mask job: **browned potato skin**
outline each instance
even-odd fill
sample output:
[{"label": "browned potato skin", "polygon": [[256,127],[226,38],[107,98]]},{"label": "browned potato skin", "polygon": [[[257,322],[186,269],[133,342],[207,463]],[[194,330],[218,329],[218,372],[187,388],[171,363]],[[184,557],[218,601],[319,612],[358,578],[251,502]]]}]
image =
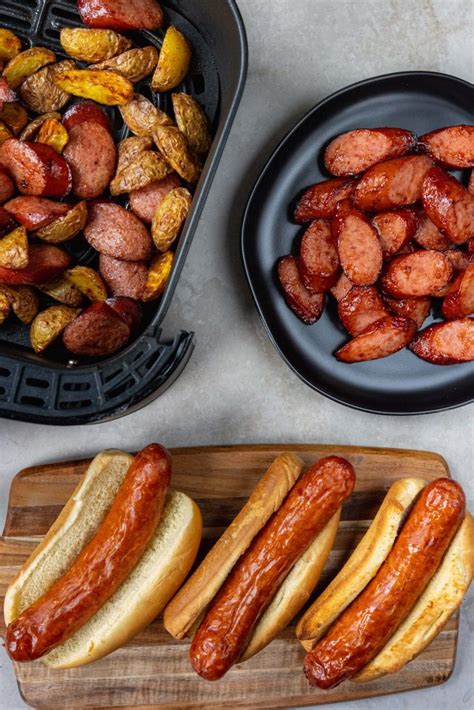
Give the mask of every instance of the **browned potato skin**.
[{"label": "browned potato skin", "polygon": [[51,223],[35,232],[35,236],[48,243],[55,244],[61,243],[70,240],[79,234],[84,228],[87,221],[88,213],[87,204],[84,200],[73,207],[64,215],[58,218]]},{"label": "browned potato skin", "polygon": [[61,154],[70,139],[67,131],[64,127],[61,122],[56,119],[47,119],[41,126],[35,141],[48,145],[54,148],[58,154]]},{"label": "browned potato skin", "polygon": [[38,297],[34,289],[28,286],[10,286],[9,289],[12,295],[12,307],[13,311],[19,320],[26,325],[30,324],[33,319],[36,315],[38,311]]},{"label": "browned potato skin", "polygon": [[20,136],[21,140],[29,141],[33,139],[36,135],[41,127],[43,123],[50,119],[60,120],[62,115],[58,112],[50,112],[39,116],[35,119],[26,125]]},{"label": "browned potato skin", "polygon": [[14,33],[9,30],[1,28],[0,31],[0,61],[3,62],[11,60],[19,54],[21,50],[21,41]]},{"label": "browned potato skin", "polygon": [[89,267],[78,265],[64,273],[64,277],[92,302],[98,302],[107,300],[107,291],[104,282],[96,271]]},{"label": "browned potato skin", "polygon": [[132,42],[124,36],[112,30],[104,29],[74,28],[62,28],[60,35],[60,41],[63,48],[67,54],[80,61],[95,63],[107,60],[127,50],[132,46]]},{"label": "browned potato skin", "polygon": [[15,135],[22,131],[28,122],[28,115],[24,108],[18,102],[14,102],[10,103],[5,103],[0,113],[0,121],[4,122],[13,133]]},{"label": "browned potato skin", "polygon": [[16,89],[30,76],[43,67],[56,61],[56,55],[49,49],[42,47],[33,47],[22,52],[9,61],[2,74],[7,78],[9,84],[12,89]]},{"label": "browned potato skin", "polygon": [[25,228],[21,226],[12,231],[0,240],[0,266],[12,269],[22,269],[26,267],[29,261],[28,248],[28,238]]},{"label": "browned potato skin", "polygon": [[9,138],[13,137],[12,133],[9,129],[4,122],[0,121],[0,145],[4,142]]},{"label": "browned potato skin", "polygon": [[131,132],[138,136],[152,136],[155,125],[173,125],[173,121],[167,114],[156,107],[145,97],[137,93],[130,102],[124,105],[119,107],[120,112],[124,121]]},{"label": "browned potato skin", "polygon": [[159,150],[171,166],[183,179],[192,184],[198,183],[202,168],[198,159],[191,151],[184,135],[179,129],[172,126],[156,126],[154,132],[154,140]]},{"label": "browned potato skin", "polygon": [[75,307],[81,306],[84,300],[82,294],[70,281],[63,277],[61,277],[54,281],[44,284],[39,287],[40,291],[41,291],[63,304]]},{"label": "browned potato skin", "polygon": [[155,151],[146,150],[140,153],[124,167],[117,172],[116,176],[110,185],[110,193],[115,196],[137,190],[165,177],[172,171],[168,163],[160,154]]},{"label": "browned potato skin", "polygon": [[156,70],[152,79],[151,86],[154,91],[164,92],[176,88],[184,79],[189,70],[192,55],[190,46],[187,40],[181,32],[171,25],[167,31],[164,38]]},{"label": "browned potato skin", "polygon": [[165,197],[156,212],[152,224],[152,237],[157,249],[162,252],[166,252],[171,246],[177,237],[186,219],[192,203],[192,194],[185,188],[179,187],[169,192]]},{"label": "browned potato skin", "polygon": [[9,289],[1,285],[0,286],[0,325],[2,325],[8,317],[11,311],[12,297],[9,291]]},{"label": "browned potato skin", "polygon": [[151,148],[153,144],[152,140],[147,137],[131,137],[121,141],[118,146],[118,159],[116,176],[123,170],[141,153]]},{"label": "browned potato skin", "polygon": [[63,108],[70,98],[70,94],[64,91],[57,86],[55,82],[55,78],[64,72],[73,69],[75,65],[73,61],[69,60],[65,61],[45,67],[28,78],[20,87],[20,96],[22,101],[26,107],[35,113],[40,114],[45,114],[58,111]]},{"label": "browned potato skin", "polygon": [[143,48],[132,48],[117,56],[94,65],[93,69],[109,69],[117,72],[121,74],[133,83],[136,83],[152,73],[158,62],[158,52],[154,46],[147,46]]},{"label": "browned potato skin", "polygon": [[184,93],[174,93],[172,97],[173,106],[177,124],[178,127],[185,136],[191,149],[198,155],[203,155],[207,154],[210,148],[212,140],[209,129],[207,118],[202,108],[194,98]]},{"label": "browned potato skin", "polygon": [[76,309],[63,305],[52,306],[38,314],[34,319],[31,325],[30,332],[30,337],[32,346],[36,353],[41,353],[49,346],[80,313],[80,309]]},{"label": "browned potato skin", "polygon": [[113,106],[128,103],[133,97],[134,93],[133,84],[121,74],[108,70],[84,69],[70,69],[57,74],[53,78],[56,85],[65,92],[80,97],[93,100],[100,104]]},{"label": "browned potato skin", "polygon": [[174,260],[174,256],[173,252],[170,251],[156,256],[152,259],[145,288],[142,296],[142,300],[147,302],[159,298],[165,289],[171,273]]}]

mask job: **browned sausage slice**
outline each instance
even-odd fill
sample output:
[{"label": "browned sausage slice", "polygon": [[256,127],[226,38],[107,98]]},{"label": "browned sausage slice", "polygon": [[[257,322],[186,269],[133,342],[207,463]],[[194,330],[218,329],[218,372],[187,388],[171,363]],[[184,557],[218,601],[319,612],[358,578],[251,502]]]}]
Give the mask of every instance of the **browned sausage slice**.
[{"label": "browned sausage slice", "polygon": [[73,321],[66,328],[63,333],[63,341],[66,348],[71,352],[77,355],[94,357],[99,356],[107,356],[116,352],[126,344],[131,334],[131,329],[127,322],[107,304],[103,302],[97,302],[92,304],[87,308]]},{"label": "browned sausage slice", "polygon": [[341,321],[346,330],[354,337],[358,335],[368,328],[368,327],[389,314],[384,305],[377,288],[372,286],[366,287],[354,286],[349,292],[338,304],[338,314]]},{"label": "browned sausage slice", "polygon": [[356,185],[353,195],[353,200],[356,207],[365,211],[381,211],[413,204],[421,199],[423,182],[426,175],[433,166],[432,161],[426,156],[415,155],[390,160],[376,165],[368,170]]},{"label": "browned sausage slice", "polygon": [[11,178],[5,169],[0,166],[0,204],[4,204],[6,202],[11,199],[15,192],[15,186]]},{"label": "browned sausage slice", "polygon": [[154,182],[140,189],[130,192],[129,196],[130,206],[131,210],[143,221],[151,224],[156,211],[168,193],[181,185],[181,181],[179,177],[176,173],[171,173],[162,179]]},{"label": "browned sausage slice", "polygon": [[457,272],[466,270],[472,261],[467,253],[458,249],[449,249],[444,252],[445,255],[450,261],[454,271]]},{"label": "browned sausage slice", "polygon": [[0,207],[0,236],[3,236],[9,232],[12,231],[15,225],[15,221],[10,213],[2,207]]},{"label": "browned sausage slice", "polygon": [[314,220],[307,229],[302,238],[300,250],[299,269],[303,283],[311,293],[323,293],[335,284],[340,273],[340,263],[336,243],[332,235],[330,223],[324,220]]},{"label": "browned sausage slice", "polygon": [[438,228],[455,244],[462,244],[474,236],[474,196],[459,182],[440,168],[434,168],[427,173],[423,186],[423,205],[426,213]]},{"label": "browned sausage slice", "polygon": [[321,218],[325,219],[329,219],[333,216],[337,203],[350,197],[355,183],[354,179],[340,178],[325,181],[314,185],[306,190],[301,197],[297,204],[294,215],[295,221],[300,224]]},{"label": "browned sausage slice", "polygon": [[417,229],[417,218],[415,214],[412,210],[400,210],[396,211],[388,211],[377,214],[372,220],[372,223],[375,228],[381,244],[383,252],[383,258],[388,259],[406,246],[413,237]]},{"label": "browned sausage slice", "polygon": [[453,277],[453,269],[450,261],[442,252],[432,251],[420,251],[409,255],[396,257],[390,262],[382,279],[382,289],[395,298],[437,296],[441,290],[449,284]]},{"label": "browned sausage slice", "polygon": [[382,249],[376,233],[369,220],[347,200],[338,204],[332,223],[332,232],[337,245],[341,265],[345,274],[356,285],[371,285],[377,280],[382,268]]},{"label": "browned sausage slice", "polygon": [[105,202],[100,202],[90,206],[88,222],[84,230],[85,237],[89,244],[102,254],[128,261],[145,261],[150,258],[152,251],[152,237],[141,221],[133,214],[117,204]]},{"label": "browned sausage slice", "polygon": [[65,159],[50,146],[42,143],[24,141],[14,138],[9,138],[1,145],[1,162],[9,171],[13,177],[20,192],[27,195],[38,196],[63,197],[71,191],[72,185],[72,177],[70,168]]},{"label": "browned sausage slice", "polygon": [[457,125],[439,129],[424,135],[419,138],[419,145],[430,157],[448,168],[465,168],[474,167],[474,126],[468,125]]},{"label": "browned sausage slice", "polygon": [[65,113],[63,117],[62,122],[69,134],[75,126],[85,122],[91,122],[100,124],[112,134],[112,130],[108,116],[102,108],[92,101],[80,101],[69,108]]},{"label": "browned sausage slice", "polygon": [[148,275],[148,266],[146,262],[140,261],[135,262],[119,260],[101,253],[99,264],[100,274],[105,282],[110,293],[114,296],[122,296],[132,298],[141,301]]},{"label": "browned sausage slice", "polygon": [[414,240],[425,249],[431,250],[444,251],[450,248],[451,244],[450,240],[446,237],[422,210],[418,211],[418,226],[414,236]]},{"label": "browned sausage slice", "polygon": [[373,129],[359,129],[340,135],[329,144],[325,151],[324,162],[328,171],[335,176],[350,176],[363,172],[377,163],[393,158],[401,157],[412,151],[416,146],[417,140],[415,134],[408,130],[397,128],[375,128]]},{"label": "browned sausage slice", "polygon": [[347,277],[343,272],[334,287],[330,288],[332,296],[333,295],[337,302],[341,301],[350,291],[354,286],[354,285]]},{"label": "browned sausage slice", "polygon": [[285,299],[288,305],[301,320],[308,325],[314,323],[320,318],[324,308],[325,300],[324,294],[312,294],[305,288],[300,276],[296,259],[292,256],[285,256],[278,261],[278,275],[284,294]]},{"label": "browned sausage slice", "polygon": [[27,230],[32,231],[39,229],[48,225],[59,217],[64,215],[71,209],[71,205],[54,201],[44,198],[29,196],[24,196],[15,198],[4,205],[4,208],[13,215],[17,222],[24,226]]},{"label": "browned sausage slice", "polygon": [[30,245],[28,266],[22,269],[9,269],[4,267],[0,267],[0,283],[16,285],[40,285],[56,279],[70,266],[70,259],[69,255],[57,247],[50,245]]},{"label": "browned sausage slice", "polygon": [[90,27],[122,30],[145,29],[152,30],[159,29],[162,25],[164,20],[163,11],[156,0],[78,0],[78,9],[84,23]]},{"label": "browned sausage slice", "polygon": [[442,365],[449,365],[474,361],[474,318],[465,318],[455,320],[434,325],[421,332],[411,344],[410,349],[421,358],[433,364]]},{"label": "browned sausage slice", "polygon": [[91,199],[99,196],[106,190],[115,173],[117,158],[115,143],[108,129],[96,122],[86,121],[74,126],[69,133],[69,141],[64,150],[63,154],[71,169],[73,180],[73,191],[80,199]]},{"label": "browned sausage slice", "polygon": [[138,328],[142,320],[143,315],[140,307],[133,299],[125,297],[114,297],[106,299],[106,304],[110,306],[129,326],[131,328],[132,332]]},{"label": "browned sausage slice", "polygon": [[361,334],[349,342],[336,352],[336,359],[346,363],[353,363],[383,358],[393,354],[407,346],[411,341],[416,332],[417,327],[413,320],[399,317],[388,316],[378,321]]},{"label": "browned sausage slice", "polygon": [[442,315],[448,320],[457,319],[474,313],[474,264],[470,264],[462,275],[456,290],[445,297],[442,306]]},{"label": "browned sausage slice", "polygon": [[411,318],[416,324],[419,329],[426,319],[430,311],[432,303],[432,298],[411,298],[397,299],[384,295],[384,301],[389,309],[394,315],[406,318]]}]

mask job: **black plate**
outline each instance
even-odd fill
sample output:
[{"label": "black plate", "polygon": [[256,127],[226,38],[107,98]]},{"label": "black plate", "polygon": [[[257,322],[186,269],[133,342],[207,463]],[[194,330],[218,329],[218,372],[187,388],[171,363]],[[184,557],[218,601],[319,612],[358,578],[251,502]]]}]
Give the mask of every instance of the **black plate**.
[{"label": "black plate", "polygon": [[[472,402],[474,387],[474,363],[445,367],[432,365],[419,359],[407,349],[385,359],[350,365],[338,362],[332,354],[349,338],[337,318],[337,311],[332,297],[320,321],[312,326],[305,326],[285,304],[277,279],[275,266],[277,259],[293,250],[302,229],[290,221],[295,199],[307,186],[330,177],[319,162],[325,144],[339,134],[360,127],[395,126],[410,129],[420,134],[448,125],[473,122],[474,86],[457,78],[432,72],[408,72],[382,76],[355,84],[334,94],[314,107],[286,137],[272,155],[253,189],[243,219],[241,245],[244,267],[254,299],[270,338],[283,359],[306,384],[337,402],[366,411],[383,414],[422,414],[456,407]],[[465,180],[469,177],[461,172],[455,174]],[[431,315],[425,326],[436,320]]]}]

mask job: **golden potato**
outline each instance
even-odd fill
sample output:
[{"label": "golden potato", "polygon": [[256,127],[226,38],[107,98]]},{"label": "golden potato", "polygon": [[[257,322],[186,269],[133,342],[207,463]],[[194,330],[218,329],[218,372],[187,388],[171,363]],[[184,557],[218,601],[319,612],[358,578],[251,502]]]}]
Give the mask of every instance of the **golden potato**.
[{"label": "golden potato", "polygon": [[158,64],[152,79],[151,86],[154,91],[164,92],[170,90],[178,86],[184,79],[188,73],[192,55],[191,48],[187,40],[182,33],[173,26],[170,26],[166,32],[159,57]]},{"label": "golden potato", "polygon": [[1,28],[0,31],[0,61],[9,61],[18,55],[21,50],[21,41],[14,33],[9,30]]},{"label": "golden potato", "polygon": [[93,100],[100,104],[113,106],[128,103],[133,97],[134,91],[132,83],[122,75],[109,70],[79,69],[72,69],[61,72],[53,77],[55,84],[63,91],[76,96]]},{"label": "golden potato", "polygon": [[2,74],[6,77],[11,88],[16,89],[30,76],[43,67],[56,61],[56,55],[49,49],[42,47],[33,47],[22,52],[9,61]]},{"label": "golden potato", "polygon": [[78,265],[64,272],[64,277],[72,284],[83,294],[90,300],[94,302],[99,301],[105,301],[107,298],[107,291],[104,283],[98,273],[92,268]]},{"label": "golden potato", "polygon": [[151,136],[155,125],[173,125],[172,119],[164,112],[155,106],[152,102],[142,95],[136,93],[134,97],[129,103],[119,107],[123,120],[131,132],[138,136]]},{"label": "golden potato", "polygon": [[43,285],[39,287],[41,291],[63,304],[76,307],[81,305],[84,299],[82,294],[70,281],[63,277],[56,280]]},{"label": "golden potato", "polygon": [[148,150],[152,147],[153,143],[151,139],[147,137],[131,137],[121,141],[118,146],[118,159],[116,176],[118,176],[122,170],[132,162],[138,155],[146,150]]},{"label": "golden potato", "polygon": [[33,349],[38,353],[42,352],[55,340],[59,337],[64,330],[77,316],[80,312],[80,309],[71,308],[64,305],[52,306],[38,314],[34,319],[31,325],[30,332],[30,338]]},{"label": "golden potato", "polygon": [[176,93],[172,95],[172,99],[175,116],[178,127],[185,136],[192,151],[199,155],[203,155],[207,154],[210,148],[212,140],[206,115],[197,101],[192,97],[184,93]]},{"label": "golden potato", "polygon": [[11,131],[9,129],[4,122],[0,121],[0,145],[7,139],[12,137],[13,135]]},{"label": "golden potato", "polygon": [[151,183],[163,178],[171,172],[171,168],[167,162],[158,152],[148,150],[140,153],[129,163],[118,172],[110,184],[110,191],[113,196],[124,194],[145,187]]},{"label": "golden potato", "polygon": [[143,48],[134,48],[127,51],[112,58],[101,62],[93,67],[96,69],[109,69],[117,72],[123,75],[133,83],[136,83],[152,73],[158,62],[158,52],[154,46],[147,46]]},{"label": "golden potato", "polygon": [[35,141],[49,145],[58,153],[61,154],[64,148],[67,144],[69,140],[69,136],[67,131],[60,121],[56,119],[47,119],[41,126]]},{"label": "golden potato", "polygon": [[25,324],[30,324],[33,319],[36,315],[38,311],[38,296],[34,289],[28,286],[10,286],[9,289],[12,295],[12,308],[15,314],[20,321]]},{"label": "golden potato", "polygon": [[176,172],[185,180],[190,183],[195,184],[199,179],[202,168],[198,158],[191,151],[184,135],[178,128],[171,126],[156,126],[153,133],[154,140],[158,148],[167,161]]},{"label": "golden potato", "polygon": [[16,135],[25,127],[28,122],[28,115],[24,108],[18,102],[14,102],[10,103],[5,103],[0,111],[0,121],[4,122],[15,135]]},{"label": "golden potato", "polygon": [[87,221],[88,214],[87,203],[83,201],[71,208],[68,212],[34,233],[37,237],[49,243],[54,244],[62,243],[71,239],[78,235],[84,228]]},{"label": "golden potato", "polygon": [[171,273],[174,260],[174,256],[173,252],[169,251],[155,256],[152,260],[149,271],[142,298],[143,301],[152,301],[159,297],[163,292],[169,279]]},{"label": "golden potato", "polygon": [[172,190],[167,194],[159,206],[153,219],[152,226],[152,238],[157,249],[161,252],[166,252],[171,246],[177,237],[186,219],[192,203],[192,195],[186,188],[180,187]]},{"label": "golden potato", "polygon": [[54,78],[63,72],[69,70],[74,69],[75,65],[70,59],[65,61],[50,65],[37,72],[24,81],[20,88],[20,96],[24,104],[32,111],[39,114],[45,114],[51,112],[56,112],[65,106],[70,98],[70,94],[59,88],[55,83]]},{"label": "golden potato", "polygon": [[127,38],[114,31],[106,29],[72,28],[62,28],[60,35],[60,41],[63,48],[67,54],[81,61],[93,63],[104,61],[124,52],[132,46],[132,42]]},{"label": "golden potato", "polygon": [[0,285],[0,326],[7,319],[10,313],[13,299],[10,289],[5,286]]},{"label": "golden potato", "polygon": [[33,139],[37,133],[44,122],[50,119],[55,119],[60,120],[62,115],[58,112],[49,112],[38,117],[26,125],[20,136],[21,140],[29,141]]},{"label": "golden potato", "polygon": [[28,265],[29,257],[27,232],[25,228],[22,226],[15,229],[0,240],[0,266],[13,269],[20,269],[24,268]]}]

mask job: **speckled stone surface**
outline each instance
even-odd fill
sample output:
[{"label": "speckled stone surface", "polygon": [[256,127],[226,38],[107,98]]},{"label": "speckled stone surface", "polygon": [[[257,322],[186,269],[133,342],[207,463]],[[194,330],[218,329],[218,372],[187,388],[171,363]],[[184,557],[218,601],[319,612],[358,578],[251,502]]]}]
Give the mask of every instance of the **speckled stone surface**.
[{"label": "speckled stone surface", "polygon": [[[316,442],[414,448],[437,451],[447,458],[453,474],[464,486],[474,510],[474,487],[472,476],[474,415],[472,407],[433,416],[401,418],[382,417],[356,412],[334,403],[311,391],[287,368],[268,341],[250,297],[240,264],[239,231],[241,214],[248,193],[269,152],[293,123],[320,99],[350,83],[384,73],[406,70],[434,70],[473,80],[472,40],[474,2],[468,0],[238,0],[247,28],[250,47],[250,71],[244,98],[165,325],[171,334],[181,328],[196,330],[196,349],[188,367],[176,384],[159,400],[129,417],[99,426],[62,429],[0,421],[0,522],[4,520],[9,483],[13,475],[24,466],[63,459],[84,457],[110,445],[135,450],[156,439],[169,446],[184,445],[274,442]],[[435,689],[342,705],[343,709],[397,710],[429,707],[433,710],[474,707],[474,596],[472,592],[463,607],[458,661],[450,682]],[[17,691],[11,665],[0,648],[0,709],[13,710],[25,707]]]}]

